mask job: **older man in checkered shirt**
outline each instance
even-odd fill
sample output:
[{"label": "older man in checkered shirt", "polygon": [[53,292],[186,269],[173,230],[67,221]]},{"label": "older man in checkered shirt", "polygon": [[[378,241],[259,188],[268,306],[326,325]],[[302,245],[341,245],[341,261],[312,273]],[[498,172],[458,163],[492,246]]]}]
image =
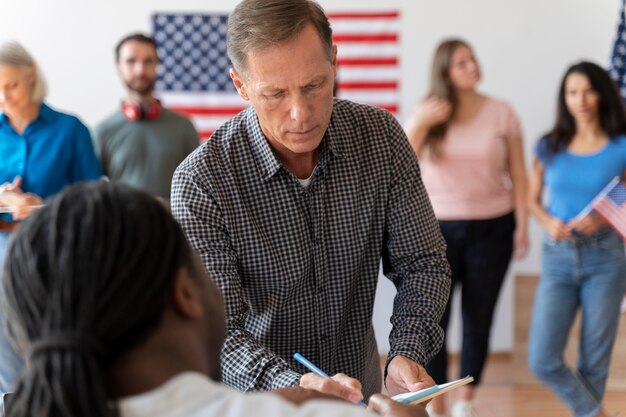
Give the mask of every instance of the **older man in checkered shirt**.
[{"label": "older man in checkered shirt", "polygon": [[[228,52],[233,64],[230,74],[239,95],[253,105],[222,126],[210,139],[180,165],[173,179],[172,210],[224,295],[228,321],[228,333],[221,357],[224,382],[243,391],[264,390],[299,384],[356,402],[380,390],[382,381],[372,319],[379,265],[382,259],[384,273],[398,288],[391,320],[393,327],[384,381],[391,394],[421,389],[434,383],[422,366],[441,348],[443,333],[438,323],[448,297],[450,281],[444,243],[420,177],[418,163],[400,126],[390,114],[378,109],[332,98],[336,71],[336,52],[329,23],[322,9],[312,0],[243,0],[229,17]],[[328,380],[306,372],[292,357],[297,350],[334,377]]]}]

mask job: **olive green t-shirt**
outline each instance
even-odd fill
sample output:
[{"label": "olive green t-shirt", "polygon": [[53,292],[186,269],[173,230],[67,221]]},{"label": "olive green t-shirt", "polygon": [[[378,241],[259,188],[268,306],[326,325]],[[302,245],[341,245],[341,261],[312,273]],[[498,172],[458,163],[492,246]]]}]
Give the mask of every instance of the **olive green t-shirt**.
[{"label": "olive green t-shirt", "polygon": [[128,121],[120,109],[98,125],[94,131],[94,146],[101,163],[104,174],[113,182],[121,182],[169,200],[172,176],[177,166],[199,145],[199,137],[190,120],[164,107],[159,117],[154,120],[146,120]]}]

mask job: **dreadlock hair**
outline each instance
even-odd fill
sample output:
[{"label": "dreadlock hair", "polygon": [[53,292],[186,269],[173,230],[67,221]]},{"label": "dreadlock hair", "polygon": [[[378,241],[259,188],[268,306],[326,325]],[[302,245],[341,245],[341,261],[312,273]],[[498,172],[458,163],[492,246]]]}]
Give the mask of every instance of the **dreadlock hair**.
[{"label": "dreadlock hair", "polygon": [[103,417],[118,416],[118,411],[107,386],[105,370],[123,353],[140,344],[160,324],[177,272],[181,266],[191,267],[190,249],[181,229],[164,205],[149,195],[122,185],[115,185],[104,182],[91,182],[70,186],[24,222],[17,232],[8,250],[5,267],[4,288],[9,319],[9,332],[23,352],[28,354],[29,363],[8,406],[7,417],[43,416],[52,417]]}]

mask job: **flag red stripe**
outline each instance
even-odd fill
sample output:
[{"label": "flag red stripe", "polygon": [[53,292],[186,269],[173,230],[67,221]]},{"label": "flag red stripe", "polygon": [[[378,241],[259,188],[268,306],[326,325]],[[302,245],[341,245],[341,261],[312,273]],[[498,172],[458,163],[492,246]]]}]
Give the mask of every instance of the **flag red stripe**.
[{"label": "flag red stripe", "polygon": [[398,60],[396,57],[388,58],[381,58],[366,57],[362,58],[338,58],[337,62],[339,66],[345,65],[346,66],[394,66],[398,64]]},{"label": "flag red stripe", "polygon": [[248,106],[224,107],[199,107],[173,106],[172,110],[189,116],[194,115],[216,115],[233,116],[244,110]]},{"label": "flag red stripe", "polygon": [[598,203],[599,208],[606,213],[608,217],[617,223],[622,223],[626,228],[626,210],[624,206],[618,207],[609,199],[606,197],[601,199]]},{"label": "flag red stripe", "polygon": [[608,222],[613,226],[616,231],[626,239],[626,212],[623,207],[617,208],[611,201],[604,197],[597,202],[595,206],[596,211]]},{"label": "flag red stripe", "polygon": [[339,34],[333,36],[333,42],[396,42],[398,39],[398,35],[395,33],[382,33],[378,34]]},{"label": "flag red stripe", "polygon": [[617,230],[626,233],[626,220],[625,218],[626,214],[618,212],[612,214],[612,218],[611,219],[615,226]]},{"label": "flag red stripe", "polygon": [[613,226],[614,230],[622,237],[622,239],[626,240],[626,230],[618,227],[612,223],[611,219],[608,218],[603,212],[599,211],[598,210],[598,214],[606,221]]},{"label": "flag red stripe", "polygon": [[379,105],[373,104],[373,106],[384,109],[390,112],[391,113],[396,114],[398,110],[398,106],[396,105]]},{"label": "flag red stripe", "polygon": [[389,82],[342,82],[338,83],[338,88],[342,90],[352,90],[357,89],[372,90],[397,89],[398,85],[398,81],[391,81]]},{"label": "flag red stripe", "polygon": [[395,11],[391,11],[389,12],[374,12],[370,13],[366,12],[352,13],[340,13],[342,12],[334,13],[327,13],[327,17],[330,19],[358,19],[381,18],[396,18],[399,16],[399,12]]},{"label": "flag red stripe", "polygon": [[198,132],[200,140],[201,143],[207,140],[214,132],[215,131],[210,130],[206,130],[208,131],[200,131]]}]

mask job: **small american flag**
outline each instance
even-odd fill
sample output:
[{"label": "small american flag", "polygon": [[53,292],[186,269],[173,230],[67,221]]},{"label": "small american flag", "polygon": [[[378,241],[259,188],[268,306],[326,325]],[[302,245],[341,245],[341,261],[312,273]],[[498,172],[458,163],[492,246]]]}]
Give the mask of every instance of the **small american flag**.
[{"label": "small american flag", "polygon": [[[156,89],[162,101],[170,108],[190,117],[202,139],[206,139],[223,123],[247,107],[249,103],[240,98],[231,82],[228,72],[231,65],[226,49],[227,14],[184,14],[158,13],[153,16],[153,34],[158,46],[158,52],[161,59]],[[399,22],[399,12],[345,13],[330,13],[329,18],[333,31],[333,41],[338,45],[338,97],[383,108],[395,115],[399,113]]]},{"label": "small american flag", "polygon": [[611,76],[616,82],[620,91],[621,96],[626,100],[626,24],[625,5],[626,1],[622,0],[618,20],[617,31],[613,47],[609,68],[609,72]]},{"label": "small american flag", "polygon": [[626,189],[619,178],[615,177],[594,200],[592,205],[593,209],[610,224],[613,229],[617,232],[626,240]]}]

